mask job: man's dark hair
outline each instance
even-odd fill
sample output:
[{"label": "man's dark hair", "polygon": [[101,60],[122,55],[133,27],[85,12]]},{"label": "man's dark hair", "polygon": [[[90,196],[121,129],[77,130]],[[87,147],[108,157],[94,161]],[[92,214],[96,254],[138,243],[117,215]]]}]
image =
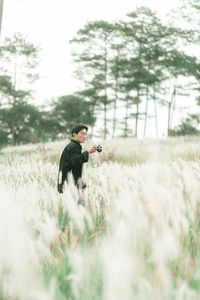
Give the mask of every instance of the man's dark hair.
[{"label": "man's dark hair", "polygon": [[72,129],[71,134],[72,132],[72,137],[74,132],[75,133],[78,134],[81,130],[86,129],[86,131],[88,131],[88,127],[86,125],[82,124],[76,124]]}]

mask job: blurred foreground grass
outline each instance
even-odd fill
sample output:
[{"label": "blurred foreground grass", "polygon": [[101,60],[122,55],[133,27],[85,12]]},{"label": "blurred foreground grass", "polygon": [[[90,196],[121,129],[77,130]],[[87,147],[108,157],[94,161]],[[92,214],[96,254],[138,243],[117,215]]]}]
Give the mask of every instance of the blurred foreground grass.
[{"label": "blurred foreground grass", "polygon": [[153,140],[120,139],[102,143],[104,152],[93,154],[84,169],[84,177],[89,185],[82,195],[86,202],[86,208],[77,205],[78,193],[71,182],[62,196],[56,193],[56,185],[59,157],[67,141],[35,145],[29,145],[6,148],[1,151],[0,160],[1,171],[0,176],[1,199],[0,206],[0,239],[2,247],[0,258],[0,299],[38,299],[59,299],[104,299],[109,300],[128,299],[198,299],[200,290],[200,244],[199,240],[200,226],[200,184],[199,138],[188,138]]}]

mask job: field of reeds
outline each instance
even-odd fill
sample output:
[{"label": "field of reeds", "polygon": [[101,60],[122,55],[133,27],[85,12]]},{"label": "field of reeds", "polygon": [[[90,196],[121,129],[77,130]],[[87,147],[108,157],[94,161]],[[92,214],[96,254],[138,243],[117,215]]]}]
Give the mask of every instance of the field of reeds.
[{"label": "field of reeds", "polygon": [[103,142],[103,152],[91,155],[88,163],[84,167],[84,178],[88,185],[82,195],[86,203],[85,207],[77,204],[79,195],[71,180],[63,195],[59,195],[56,190],[59,157],[67,141],[3,148],[0,153],[0,299],[5,300],[90,300],[175,299],[200,299],[200,155],[199,138],[187,138],[148,140],[122,139]]}]

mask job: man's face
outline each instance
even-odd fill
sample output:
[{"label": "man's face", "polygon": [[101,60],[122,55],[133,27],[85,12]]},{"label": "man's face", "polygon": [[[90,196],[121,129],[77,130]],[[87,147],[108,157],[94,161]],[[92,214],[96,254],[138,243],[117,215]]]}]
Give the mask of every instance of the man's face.
[{"label": "man's face", "polygon": [[74,139],[80,143],[84,143],[86,139],[87,135],[87,133],[86,129],[82,129],[82,130],[77,133],[79,134],[74,133]]}]

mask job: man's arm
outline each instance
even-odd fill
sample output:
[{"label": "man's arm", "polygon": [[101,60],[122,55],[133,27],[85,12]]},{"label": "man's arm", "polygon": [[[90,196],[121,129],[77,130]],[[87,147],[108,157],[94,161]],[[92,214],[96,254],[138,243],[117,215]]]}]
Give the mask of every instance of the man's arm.
[{"label": "man's arm", "polygon": [[87,151],[82,152],[84,153],[80,153],[79,151],[80,150],[74,147],[72,148],[70,152],[71,156],[71,162],[72,166],[79,166],[83,163],[88,162],[89,158],[89,154],[90,154],[94,153],[97,149],[98,148],[94,145],[90,147],[89,148]]},{"label": "man's arm", "polygon": [[79,166],[83,163],[88,162],[89,156],[89,155],[88,151],[84,151],[83,153],[79,153],[78,149],[74,148],[72,148],[70,152],[71,156],[70,159],[72,166]]}]

